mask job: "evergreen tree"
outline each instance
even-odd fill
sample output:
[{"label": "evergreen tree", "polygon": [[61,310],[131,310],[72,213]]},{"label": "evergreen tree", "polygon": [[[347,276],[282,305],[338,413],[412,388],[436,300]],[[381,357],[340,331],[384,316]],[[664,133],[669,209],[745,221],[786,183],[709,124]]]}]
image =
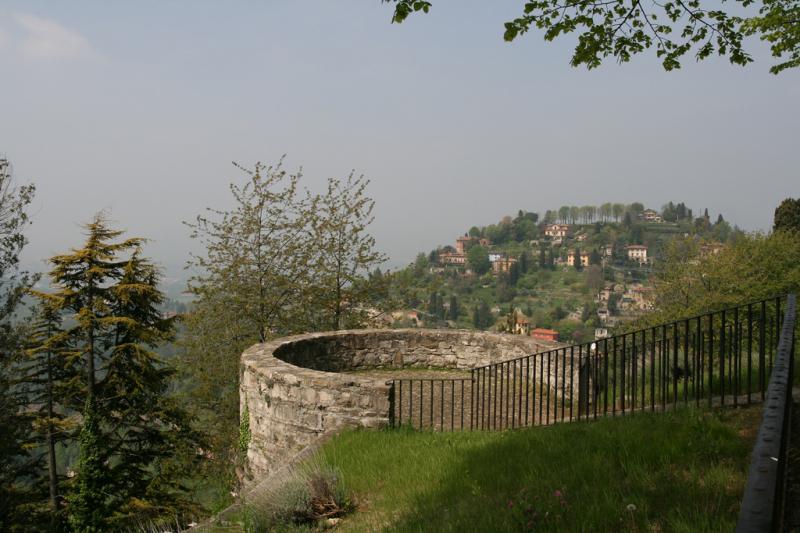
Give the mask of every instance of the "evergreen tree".
[{"label": "evergreen tree", "polygon": [[160,276],[156,267],[141,256],[142,239],[135,238],[114,242],[123,234],[108,227],[100,214],[86,227],[87,237],[84,247],[52,258],[51,283],[55,290],[52,294],[36,293],[46,304],[67,316],[70,324],[64,331],[72,348],[72,355],[85,374],[81,389],[72,395],[71,406],[82,411],[78,476],[67,510],[72,528],[79,531],[97,531],[120,527],[134,518],[147,519],[171,515],[190,508],[181,482],[182,474],[177,455],[196,448],[198,441],[183,410],[166,393],[174,371],[156,356],[152,349],[173,337],[173,320],[163,318],[157,308],[165,300],[157,285]]},{"label": "evergreen tree", "polygon": [[520,274],[525,274],[528,272],[530,265],[530,261],[531,261],[529,252],[526,250],[520,255],[518,265],[519,263],[519,270]]},{"label": "evergreen tree", "polygon": [[69,439],[74,428],[74,422],[65,408],[76,391],[76,383],[80,378],[72,353],[69,349],[67,336],[61,329],[61,317],[58,310],[44,302],[36,311],[27,338],[25,353],[17,370],[17,380],[20,388],[24,391],[29,405],[36,406],[36,410],[29,410],[36,440],[44,450],[45,461],[47,465],[48,507],[51,529],[58,529],[61,519],[61,493],[56,461],[56,445]]},{"label": "evergreen tree", "polygon": [[600,254],[597,250],[598,249],[593,249],[589,257],[589,264],[592,265],[601,265],[602,263],[602,258]]},{"label": "evergreen tree", "polygon": [[583,270],[583,266],[581,260],[581,254],[580,250],[576,248],[574,252],[573,259],[574,257],[574,268],[579,271]]},{"label": "evergreen tree", "polygon": [[539,265],[540,269],[543,269],[547,267],[547,263],[546,252],[544,246],[540,246],[539,251]]},{"label": "evergreen tree", "polygon": [[449,316],[450,320],[456,321],[459,317],[460,313],[458,298],[454,295],[451,295],[450,299]]},{"label": "evergreen tree", "polygon": [[800,199],[785,198],[775,210],[774,215],[774,222],[773,231],[789,231],[800,232]]},{"label": "evergreen tree", "polygon": [[520,277],[520,268],[519,263],[513,263],[509,269],[508,277],[508,281],[509,285],[514,286],[518,281]]}]

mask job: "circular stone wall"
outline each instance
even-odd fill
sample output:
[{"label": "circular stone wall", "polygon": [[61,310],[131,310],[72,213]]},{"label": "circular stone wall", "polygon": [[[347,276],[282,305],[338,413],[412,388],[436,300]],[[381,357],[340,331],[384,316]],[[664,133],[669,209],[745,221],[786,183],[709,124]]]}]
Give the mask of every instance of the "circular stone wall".
[{"label": "circular stone wall", "polygon": [[257,480],[281,466],[318,439],[346,427],[380,427],[388,424],[389,406],[389,387],[384,379],[342,373],[361,370],[411,367],[426,368],[468,369],[549,349],[556,345],[536,340],[529,337],[462,330],[386,329],[382,330],[350,330],[293,336],[255,345],[242,354],[240,401],[242,421],[246,416],[250,434],[247,453],[250,472]]}]

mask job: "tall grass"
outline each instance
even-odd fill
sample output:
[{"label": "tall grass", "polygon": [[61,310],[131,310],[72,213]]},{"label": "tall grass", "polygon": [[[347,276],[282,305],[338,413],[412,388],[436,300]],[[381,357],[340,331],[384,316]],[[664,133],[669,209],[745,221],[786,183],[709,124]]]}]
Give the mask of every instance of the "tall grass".
[{"label": "tall grass", "polygon": [[743,409],[706,411],[682,409],[661,414],[643,413],[639,416],[505,432],[429,433],[404,429],[392,431],[354,431],[341,434],[323,447],[320,459],[341,473],[360,500],[359,511],[339,524],[344,531],[490,531],[529,530],[608,531],[733,531],[749,462],[749,454],[760,417],[760,406]]}]

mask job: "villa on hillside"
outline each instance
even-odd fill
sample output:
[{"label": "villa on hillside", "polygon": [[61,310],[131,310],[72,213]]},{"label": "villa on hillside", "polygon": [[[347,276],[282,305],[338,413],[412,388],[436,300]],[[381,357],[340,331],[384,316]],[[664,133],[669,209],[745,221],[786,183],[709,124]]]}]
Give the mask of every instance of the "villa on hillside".
[{"label": "villa on hillside", "polygon": [[466,254],[462,253],[455,252],[443,252],[439,254],[439,260],[441,264],[448,265],[465,265],[467,260]]},{"label": "villa on hillside", "polygon": [[626,249],[628,258],[641,264],[646,264],[648,260],[647,252],[648,250],[647,246],[641,245],[630,245],[625,247]]},{"label": "villa on hillside", "polygon": [[491,245],[491,241],[488,239],[475,237],[466,235],[456,238],[456,249],[457,253],[461,254],[465,254],[468,248],[474,244],[477,244],[481,246],[488,247]]},{"label": "villa on hillside", "polygon": [[523,315],[517,315],[514,328],[514,334],[521,335],[529,335],[530,331],[530,323],[528,319]]},{"label": "villa on hillside", "polygon": [[659,223],[663,221],[662,217],[654,210],[650,209],[646,209],[637,217],[641,220],[648,222],[655,223]]},{"label": "villa on hillside", "polygon": [[[580,251],[580,260],[581,266],[587,267],[590,263],[590,254],[584,251]],[[567,257],[567,262],[566,260],[568,266],[575,266],[575,252],[570,252]]]},{"label": "villa on hillside", "polygon": [[550,224],[545,227],[544,232],[545,236],[556,238],[564,238],[569,234],[570,230],[570,226],[566,224]]},{"label": "villa on hillside", "polygon": [[492,262],[492,269],[494,273],[506,272],[510,271],[511,267],[517,262],[517,259],[512,257],[506,257],[504,256]]}]

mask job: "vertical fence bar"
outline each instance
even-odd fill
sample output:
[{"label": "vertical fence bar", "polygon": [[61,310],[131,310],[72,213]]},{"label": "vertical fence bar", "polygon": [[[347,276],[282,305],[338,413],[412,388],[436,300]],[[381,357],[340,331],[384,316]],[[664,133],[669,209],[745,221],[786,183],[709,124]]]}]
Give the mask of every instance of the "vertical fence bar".
[{"label": "vertical fence bar", "polygon": [[753,337],[752,305],[750,302],[747,307],[747,334],[748,338],[747,355],[747,403],[751,404],[752,384],[752,359]]},{"label": "vertical fence bar", "polygon": [[419,382],[420,393],[419,418],[419,429],[422,430],[424,422],[423,413],[423,407],[424,389],[424,385],[422,379]]},{"label": "vertical fence bar", "polygon": [[608,339],[607,337],[603,339],[603,410],[604,416],[608,414],[608,346]]},{"label": "vertical fence bar", "polygon": [[430,379],[430,422],[431,430],[435,429],[434,422],[434,380]]},{"label": "vertical fence bar", "polygon": [[631,400],[630,404],[631,414],[635,414],[637,391],[637,355],[638,357],[636,338],[636,333],[634,332],[631,336],[631,388]]},{"label": "vertical fence bar", "polygon": [[551,359],[550,350],[547,353],[547,370],[546,377],[544,385],[546,388],[546,415],[545,413],[546,420],[546,424],[550,424],[550,390],[551,364]]},{"label": "vertical fence bar", "polygon": [[679,345],[678,322],[672,323],[673,343],[673,354],[671,369],[673,388],[672,403],[677,405],[678,399],[678,357]]},{"label": "vertical fence bar", "polygon": [[733,340],[734,338],[733,359],[734,372],[733,387],[733,403],[734,407],[738,406],[739,384],[739,365],[740,361],[739,358],[740,354],[739,349],[740,344],[739,341],[740,328],[739,317],[739,309],[737,306],[734,310],[734,326],[733,324],[734,333]]},{"label": "vertical fence bar", "polygon": [[765,355],[766,325],[766,301],[761,301],[761,308],[759,326],[759,384],[762,402],[765,398],[766,386],[766,359]]},{"label": "vertical fence bar", "polygon": [[[462,431],[465,429],[464,424],[464,392],[465,390],[464,381],[462,378],[460,385],[460,407],[461,405],[460,414],[460,430]],[[455,407],[455,402],[453,402],[453,410]],[[472,380],[473,388],[475,383]],[[474,375],[474,370],[470,373]],[[455,381],[454,386],[455,388]],[[474,396],[474,390],[473,393]]]},{"label": "vertical fence bar", "polygon": [[616,416],[617,404],[617,375],[616,377],[617,369],[617,351],[618,343],[617,341],[618,337],[614,335],[613,342],[612,371],[612,416]]},{"label": "vertical fence bar", "polygon": [[562,362],[561,366],[562,370],[561,396],[561,421],[563,422],[565,415],[566,377],[566,349],[560,350],[561,354]]},{"label": "vertical fence bar", "polygon": [[554,406],[553,423],[557,422],[558,418],[558,377],[559,375],[558,354],[556,351],[554,359],[554,368],[555,366],[554,379],[555,387],[553,387],[553,406]]},{"label": "vertical fence bar", "polygon": [[726,336],[726,311],[722,310],[720,314],[721,325],[720,328],[720,371],[719,378],[721,390],[721,405],[725,406],[725,378]]},{"label": "vertical fence bar", "polygon": [[714,351],[713,347],[714,339],[714,312],[708,315],[709,318],[708,323],[708,351],[709,371],[708,402],[708,407],[712,406],[714,392],[713,385],[713,373]]},{"label": "vertical fence bar", "polygon": [[655,328],[651,328],[651,343],[650,366],[650,396],[651,412],[655,412],[656,396],[656,343],[657,331]]},{"label": "vertical fence bar", "polygon": [[[529,391],[531,382],[530,375],[530,366],[531,356],[526,358],[526,367],[525,390],[525,426],[528,426],[530,405],[529,404]],[[534,362],[534,370],[535,368],[535,360]]]},{"label": "vertical fence bar", "polygon": [[620,375],[621,407],[621,411],[624,416],[626,409],[626,374],[626,346],[627,334],[622,334],[622,345],[620,367],[621,372]]},{"label": "vertical fence bar", "polygon": [[684,322],[683,343],[683,395],[684,405],[688,405],[688,387],[690,370],[689,367],[689,321],[687,318]]},{"label": "vertical fence bar", "polygon": [[[510,405],[509,401],[509,396],[511,384],[511,378],[510,371],[511,367],[510,363],[505,363],[504,367],[506,372],[505,391],[505,411],[504,424],[507,429],[509,426],[509,411]],[[513,415],[511,416],[512,420],[513,420]]]},{"label": "vertical fence bar", "polygon": [[641,396],[640,407],[641,411],[646,411],[646,383],[647,349],[646,330],[644,329],[640,332],[642,333],[641,340],[640,358],[641,364]]}]

